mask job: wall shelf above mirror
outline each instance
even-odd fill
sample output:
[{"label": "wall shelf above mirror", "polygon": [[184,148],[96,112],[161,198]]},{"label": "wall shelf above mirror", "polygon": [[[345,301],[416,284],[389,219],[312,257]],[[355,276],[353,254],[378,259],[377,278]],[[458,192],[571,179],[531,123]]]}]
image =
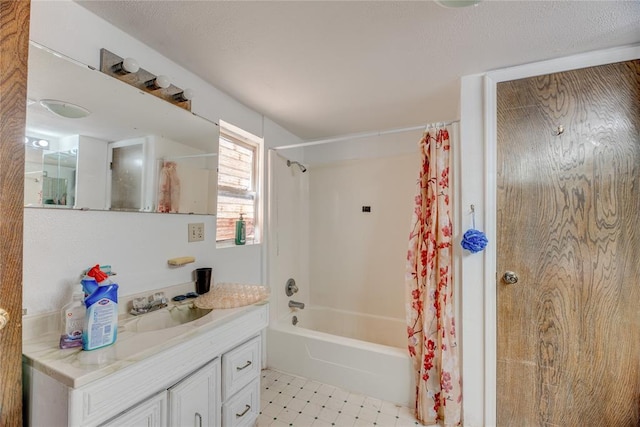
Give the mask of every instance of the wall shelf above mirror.
[{"label": "wall shelf above mirror", "polygon": [[[216,124],[101,72],[32,42],[29,52],[27,117],[25,139],[25,206],[100,210],[207,214],[216,215],[217,161],[219,130]],[[62,101],[52,103],[43,100]]]}]

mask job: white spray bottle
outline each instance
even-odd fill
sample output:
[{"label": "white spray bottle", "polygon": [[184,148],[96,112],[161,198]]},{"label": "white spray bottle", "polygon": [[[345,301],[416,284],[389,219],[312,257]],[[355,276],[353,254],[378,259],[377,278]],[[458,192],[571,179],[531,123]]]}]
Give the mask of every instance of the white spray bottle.
[{"label": "white spray bottle", "polygon": [[75,285],[71,301],[63,307],[61,312],[62,322],[62,333],[60,339],[59,345],[61,349],[80,347],[82,346],[82,338],[83,328],[86,312],[84,301],[84,291],[82,285]]}]

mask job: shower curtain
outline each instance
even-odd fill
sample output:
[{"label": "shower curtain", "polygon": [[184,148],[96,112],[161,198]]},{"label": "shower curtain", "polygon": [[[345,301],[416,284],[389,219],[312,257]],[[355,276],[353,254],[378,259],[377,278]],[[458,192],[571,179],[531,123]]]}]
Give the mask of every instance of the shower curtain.
[{"label": "shower curtain", "polygon": [[160,178],[158,200],[158,212],[167,213],[177,213],[179,209],[180,191],[180,182],[177,171],[177,164],[171,161],[167,161],[162,163],[162,167],[160,173]]},{"label": "shower curtain", "polygon": [[416,377],[417,388],[415,410],[417,418],[424,424],[433,424],[439,421],[446,426],[459,425],[461,409],[461,390],[454,316],[452,270],[452,226],[450,205],[451,201],[449,173],[450,165],[450,142],[448,129],[441,127],[429,127],[420,142],[421,163],[409,242],[405,283],[406,291],[408,346]]}]

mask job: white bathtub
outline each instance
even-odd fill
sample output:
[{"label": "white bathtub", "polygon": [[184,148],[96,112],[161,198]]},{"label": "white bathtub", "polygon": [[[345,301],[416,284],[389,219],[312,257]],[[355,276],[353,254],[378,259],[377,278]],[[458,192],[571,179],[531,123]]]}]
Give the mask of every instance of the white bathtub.
[{"label": "white bathtub", "polygon": [[[267,362],[269,367],[343,388],[344,389],[411,407],[414,401],[415,389],[410,358],[406,349],[406,328],[404,321],[378,316],[373,316],[321,307],[307,307],[302,310],[294,310],[288,315],[271,324],[267,331]],[[297,316],[298,322],[296,326],[291,325],[293,316]]]}]

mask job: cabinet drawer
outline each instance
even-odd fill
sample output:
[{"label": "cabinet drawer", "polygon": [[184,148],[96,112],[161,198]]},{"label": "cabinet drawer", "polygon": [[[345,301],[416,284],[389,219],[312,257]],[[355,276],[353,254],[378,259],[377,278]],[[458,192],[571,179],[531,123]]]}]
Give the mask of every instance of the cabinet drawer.
[{"label": "cabinet drawer", "polygon": [[259,335],[223,355],[222,360],[222,389],[223,387],[222,400],[225,401],[246,385],[259,376],[261,369],[261,341]]},{"label": "cabinet drawer", "polygon": [[260,387],[260,381],[258,376],[243,389],[222,405],[222,427],[239,427],[252,426],[255,422],[259,413],[260,397],[259,399]]}]

